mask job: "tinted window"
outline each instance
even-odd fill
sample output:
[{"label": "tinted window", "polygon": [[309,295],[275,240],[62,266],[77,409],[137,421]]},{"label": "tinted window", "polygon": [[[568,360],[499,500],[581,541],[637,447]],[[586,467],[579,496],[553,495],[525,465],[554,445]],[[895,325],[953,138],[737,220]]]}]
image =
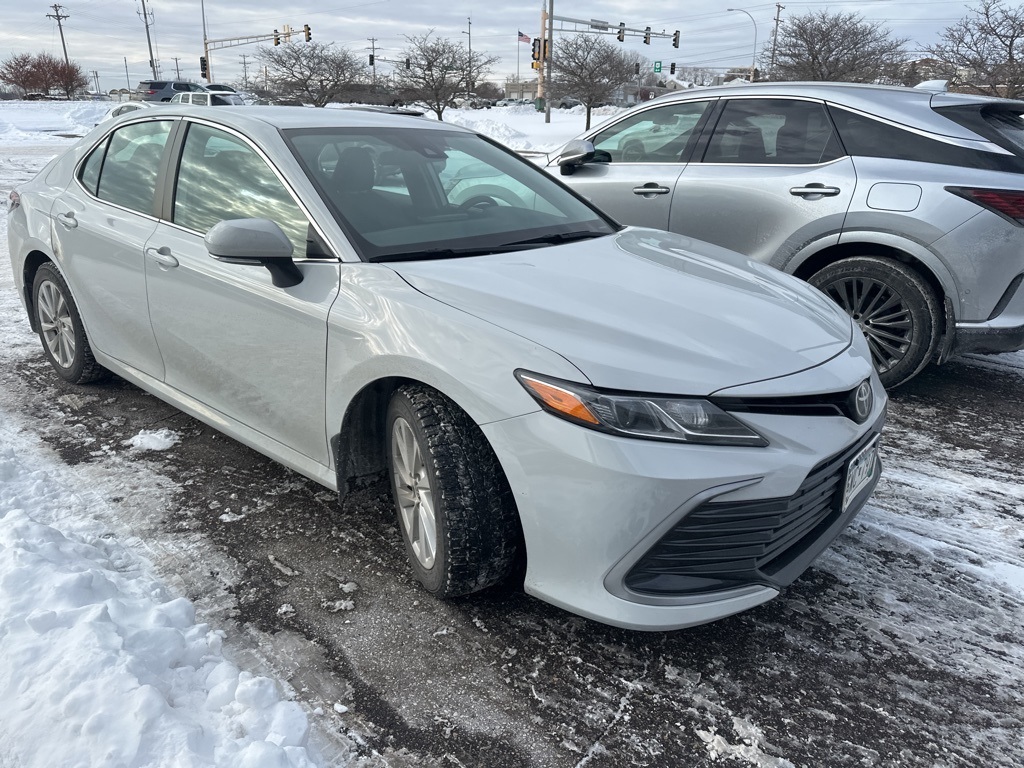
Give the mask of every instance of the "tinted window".
[{"label": "tinted window", "polygon": [[842,141],[851,155],[923,162],[995,170],[1022,171],[1020,158],[964,148],[939,141],[833,106],[831,112]]},{"label": "tinted window", "polygon": [[824,105],[816,102],[782,99],[735,99],[727,102],[717,123],[704,157],[704,162],[751,164],[816,164],[833,160],[843,155]]},{"label": "tinted window", "polygon": [[129,125],[114,132],[111,136],[100,173],[96,195],[103,200],[151,215],[162,153],[169,134],[171,123],[166,120]]},{"label": "tinted window", "polygon": [[213,225],[223,220],[247,218],[264,218],[276,222],[290,239],[294,248],[294,258],[306,257],[309,222],[280,180],[263,160],[243,141],[228,133],[202,125],[192,124],[189,128],[184,146],[175,192],[173,220],[176,224],[205,234]]},{"label": "tinted window", "polygon": [[595,236],[615,231],[603,217],[535,166],[473,134],[415,127],[374,129],[338,128],[284,132],[303,166],[360,252],[368,259],[385,261],[389,258],[446,258],[462,252],[482,252],[526,239]]},{"label": "tinted window", "polygon": [[709,105],[706,101],[671,104],[634,113],[599,133],[593,139],[596,149],[606,151],[614,162],[681,162],[689,145],[695,127]]}]

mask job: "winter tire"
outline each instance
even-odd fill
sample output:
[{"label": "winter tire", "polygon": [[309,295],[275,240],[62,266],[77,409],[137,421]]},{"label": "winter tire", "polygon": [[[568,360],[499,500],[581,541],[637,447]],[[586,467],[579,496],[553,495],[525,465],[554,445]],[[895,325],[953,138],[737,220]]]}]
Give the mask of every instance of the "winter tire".
[{"label": "winter tire", "polygon": [[393,496],[404,541],[414,574],[428,592],[443,598],[467,594],[500,582],[512,572],[521,536],[512,494],[494,452],[475,423],[450,400],[425,386],[411,385],[399,389],[390,400],[387,417],[387,456]]},{"label": "winter tire", "polygon": [[904,383],[920,372],[933,356],[939,343],[942,325],[940,302],[931,288],[921,276],[907,265],[891,259],[864,256],[844,259],[828,266],[811,277],[809,282],[824,292],[845,310],[857,323],[867,338],[875,367],[884,386],[891,388]]},{"label": "winter tire", "polygon": [[107,372],[95,361],[79,312],[65,280],[52,264],[44,264],[37,270],[33,283],[33,311],[45,355],[59,376],[71,384],[84,384],[104,378]]}]

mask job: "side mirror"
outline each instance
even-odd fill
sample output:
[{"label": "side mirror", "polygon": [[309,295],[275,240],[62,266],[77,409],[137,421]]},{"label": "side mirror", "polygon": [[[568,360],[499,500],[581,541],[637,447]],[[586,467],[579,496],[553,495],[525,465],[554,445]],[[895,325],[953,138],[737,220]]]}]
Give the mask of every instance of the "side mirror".
[{"label": "side mirror", "polygon": [[594,159],[596,151],[593,142],[584,140],[572,140],[563,147],[555,159],[562,175],[572,175],[579,166]]},{"label": "side mirror", "polygon": [[276,223],[267,219],[237,219],[218,222],[207,233],[204,239],[208,251],[213,257],[228,263],[247,265],[263,265],[271,273],[273,285],[284,288],[295,286],[302,282],[303,277],[301,272],[292,260],[293,246],[288,238]]}]

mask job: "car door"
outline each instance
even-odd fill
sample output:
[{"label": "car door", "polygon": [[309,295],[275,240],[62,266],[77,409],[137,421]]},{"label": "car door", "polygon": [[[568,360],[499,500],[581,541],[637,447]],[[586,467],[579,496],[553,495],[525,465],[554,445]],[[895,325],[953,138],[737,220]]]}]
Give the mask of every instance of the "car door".
[{"label": "car door", "polygon": [[669,103],[634,112],[589,137],[603,162],[591,162],[578,167],[572,176],[564,178],[574,189],[622,223],[664,229],[668,228],[675,187],[697,135],[704,116],[713,102],[705,100]]},{"label": "car door", "polygon": [[129,124],[114,131],[86,156],[69,188],[56,198],[52,209],[54,245],[61,267],[66,273],[95,349],[159,380],[163,375],[163,366],[147,310],[144,246],[156,228],[155,204],[164,151],[174,121],[154,120]]},{"label": "car door", "polygon": [[853,160],[845,154],[823,103],[814,100],[775,98],[735,98],[724,100],[697,153],[680,176],[667,227],[671,230],[735,250],[756,259],[783,267],[790,257],[808,243],[825,240],[837,243],[857,184]]},{"label": "car door", "polygon": [[[321,464],[329,465],[325,418],[326,317],[339,287],[339,261],[323,253],[312,259],[306,242],[312,231],[308,217],[276,173],[247,140],[231,132],[200,122],[188,122],[181,145],[177,177],[161,221],[147,246],[146,268],[150,315],[164,362],[166,384],[203,403],[208,409],[240,423]],[[300,284],[287,288],[275,287],[266,267],[222,262],[209,255],[203,235],[221,219],[262,218],[275,221],[293,242],[293,257],[304,277]]]}]

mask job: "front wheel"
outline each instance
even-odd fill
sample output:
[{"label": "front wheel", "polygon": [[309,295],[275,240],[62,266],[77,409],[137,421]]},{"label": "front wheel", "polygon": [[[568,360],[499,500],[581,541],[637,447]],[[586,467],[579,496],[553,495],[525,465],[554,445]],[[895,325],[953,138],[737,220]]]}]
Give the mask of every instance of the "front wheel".
[{"label": "front wheel", "polygon": [[510,488],[494,452],[477,425],[449,399],[427,387],[412,385],[398,389],[391,399],[387,413],[388,463],[392,491],[402,535],[413,571],[426,590],[439,597],[452,597],[478,591],[506,579],[513,569],[521,536],[517,515]]},{"label": "front wheel", "polygon": [[909,266],[891,259],[865,256],[843,259],[830,265],[810,277],[809,282],[824,292],[848,313],[860,327],[868,342],[875,367],[884,386],[891,388],[904,383],[920,372],[933,356],[939,343],[942,325],[940,302],[927,282]]},{"label": "front wheel", "polygon": [[107,372],[95,361],[79,312],[66,282],[58,270],[52,264],[43,264],[36,272],[33,283],[33,309],[39,334],[46,357],[60,377],[72,384],[84,384],[104,378]]}]

